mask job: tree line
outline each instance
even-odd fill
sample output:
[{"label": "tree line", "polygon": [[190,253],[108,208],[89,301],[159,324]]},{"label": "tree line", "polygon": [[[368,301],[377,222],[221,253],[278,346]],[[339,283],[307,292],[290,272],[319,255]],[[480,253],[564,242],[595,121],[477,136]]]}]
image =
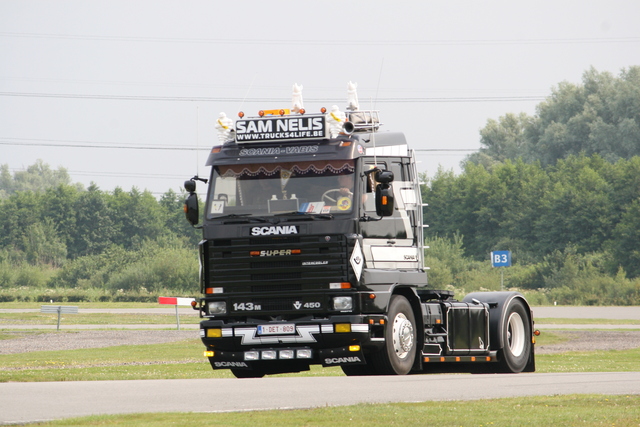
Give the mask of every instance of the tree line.
[{"label": "tree line", "polygon": [[480,132],[482,149],[464,159],[462,174],[441,170],[431,177],[423,176],[423,201],[429,205],[425,212],[425,220],[429,224],[426,256],[431,265],[430,275],[435,286],[482,287],[489,272],[489,253],[495,250],[511,250],[515,267],[509,269],[510,284],[519,288],[544,290],[553,293],[548,299],[593,304],[613,301],[617,304],[638,304],[640,300],[640,148],[640,67],[634,66],[621,72],[619,77],[592,69],[584,73],[582,84],[561,83],[544,102],[538,105],[536,116],[508,114],[496,120],[490,119]]},{"label": "tree line", "polygon": [[196,248],[200,233],[187,224],[182,208],[184,195],[170,190],[157,199],[149,192],[132,188],[129,192],[118,188],[112,191],[102,191],[94,183],[85,189],[81,185],[72,184],[65,169],[53,170],[41,160],[24,171],[9,175],[7,165],[0,166],[0,288],[55,288],[104,289],[104,296],[115,291],[139,293],[143,290],[149,293],[158,292],[166,289],[191,293],[197,286],[197,259]]},{"label": "tree line", "polygon": [[[527,291],[538,290],[530,298],[536,303],[621,304],[640,304],[640,67],[630,67],[617,77],[591,69],[584,73],[582,84],[561,83],[538,108],[535,116],[508,114],[496,120],[490,119],[480,133],[482,149],[464,160],[462,174],[439,170],[432,177],[422,174],[422,191],[427,225],[425,258],[431,286],[440,289],[452,288],[464,292],[487,289],[497,291],[497,269],[490,268],[489,253],[494,250],[511,250],[514,264],[506,272],[507,286]],[[197,294],[198,262],[196,248],[201,234],[187,224],[182,208],[184,195],[169,191],[158,199],[139,189],[102,191],[94,183],[87,188],[72,183],[64,167],[53,170],[41,160],[24,171],[11,174],[7,165],[0,166],[0,299],[47,300],[151,300],[161,292],[190,296]]]}]

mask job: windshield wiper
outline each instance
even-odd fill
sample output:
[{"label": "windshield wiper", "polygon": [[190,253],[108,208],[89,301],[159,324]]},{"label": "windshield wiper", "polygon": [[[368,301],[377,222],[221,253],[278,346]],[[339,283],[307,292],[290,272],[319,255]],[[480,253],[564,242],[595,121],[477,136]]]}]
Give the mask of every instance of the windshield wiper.
[{"label": "windshield wiper", "polygon": [[310,219],[314,220],[319,219],[332,219],[335,217],[331,214],[324,214],[304,212],[296,211],[291,211],[293,212],[288,212],[276,214],[273,216],[284,216],[293,215],[299,218],[291,218],[288,220],[299,219]]},{"label": "windshield wiper", "polygon": [[214,219],[239,219],[242,221],[236,221],[239,222],[244,222],[244,221],[248,222],[252,221],[259,222],[267,222],[266,218],[260,217],[251,217],[252,213],[238,214],[231,213],[231,214],[224,215],[213,218]]}]

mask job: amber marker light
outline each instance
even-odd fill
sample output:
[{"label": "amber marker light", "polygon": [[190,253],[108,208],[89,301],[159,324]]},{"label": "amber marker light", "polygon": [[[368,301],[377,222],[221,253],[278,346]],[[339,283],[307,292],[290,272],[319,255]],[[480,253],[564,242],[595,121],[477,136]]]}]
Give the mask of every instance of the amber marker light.
[{"label": "amber marker light", "polygon": [[220,152],[222,147],[220,146],[216,146],[218,147],[213,147],[211,153],[218,153]]},{"label": "amber marker light", "polygon": [[335,332],[338,333],[346,333],[351,332],[351,324],[347,323],[343,324],[335,324]]},{"label": "amber marker light", "polygon": [[536,336],[540,336],[541,332],[538,330],[536,330],[532,333]]},{"label": "amber marker light", "polygon": [[301,254],[301,249],[292,249],[291,252],[293,254]]},{"label": "amber marker light", "polygon": [[244,112],[240,111],[239,113],[238,111],[238,115],[241,119],[242,118],[244,117]]},{"label": "amber marker light", "polygon": [[282,108],[279,112],[280,115],[283,116],[285,115],[285,110],[283,109]]},{"label": "amber marker light", "polygon": [[376,298],[376,294],[372,293],[370,293],[369,296],[370,299],[372,300]]},{"label": "amber marker light", "polygon": [[263,110],[260,110],[258,113],[259,116],[262,117],[266,114],[265,113]]},{"label": "amber marker light", "polygon": [[302,108],[299,110],[299,114],[304,115],[306,111],[304,110],[306,109]]},{"label": "amber marker light", "polygon": [[213,328],[211,329],[207,329],[206,332],[206,336],[209,338],[218,338],[222,337],[222,330],[219,328]]},{"label": "amber marker light", "polygon": [[250,256],[258,256],[260,255],[260,251],[250,251]]},{"label": "amber marker light", "polygon": [[320,110],[322,114],[326,113],[327,109],[324,107],[323,106]]}]

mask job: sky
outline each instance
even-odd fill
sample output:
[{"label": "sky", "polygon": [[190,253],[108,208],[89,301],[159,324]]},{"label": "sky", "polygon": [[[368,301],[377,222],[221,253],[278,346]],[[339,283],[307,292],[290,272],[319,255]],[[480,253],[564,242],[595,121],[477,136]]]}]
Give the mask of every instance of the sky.
[{"label": "sky", "polygon": [[220,111],[235,119],[239,110],[252,117],[261,109],[290,108],[293,83],[301,84],[305,110],[310,112],[334,105],[346,109],[348,81],[357,82],[361,109],[379,109],[384,130],[403,131],[417,155],[419,171],[433,176],[439,168],[459,173],[463,157],[481,147],[479,131],[491,120],[511,113],[536,114],[536,107],[562,81],[580,84],[584,72],[591,68],[618,76],[622,69],[640,64],[640,4],[637,0],[578,1],[356,1],[334,2],[304,1],[220,1],[114,0],[104,1],[0,0],[0,162],[16,173],[41,159],[53,168],[66,167],[73,182],[95,183],[103,190],[139,188],[159,195],[170,189],[178,192],[187,178],[208,175],[207,154],[218,142],[214,125]]}]

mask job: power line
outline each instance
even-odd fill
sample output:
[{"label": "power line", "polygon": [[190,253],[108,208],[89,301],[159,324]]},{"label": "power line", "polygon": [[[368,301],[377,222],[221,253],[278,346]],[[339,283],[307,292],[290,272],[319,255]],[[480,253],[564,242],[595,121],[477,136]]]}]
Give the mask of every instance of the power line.
[{"label": "power line", "polygon": [[[245,99],[230,97],[199,97],[165,96],[125,95],[72,94],[56,93],[7,92],[0,92],[0,96],[17,97],[55,98],[62,99],[86,99],[109,100],[144,101],[202,102],[221,102],[238,103],[243,101],[248,102],[262,103],[277,102],[290,102],[290,98],[249,98]],[[477,97],[427,97],[405,98],[379,98],[376,102],[383,103],[452,103],[475,102],[526,102],[541,101],[547,98],[543,96],[481,96]],[[333,103],[335,99],[323,98],[307,99],[306,101],[312,103]]]},{"label": "power line", "polygon": [[14,138],[4,137],[0,137],[0,145],[27,146],[56,147],[85,148],[118,149],[153,150],[186,151],[210,150],[210,148],[206,148],[171,146],[156,145],[111,143],[88,141],[74,141],[64,140],[42,139]]},{"label": "power line", "polygon": [[[0,137],[0,145],[14,145],[60,147],[83,148],[102,148],[125,149],[156,150],[185,151],[195,151],[199,150],[208,151],[211,149],[206,147],[202,148],[192,147],[166,146],[146,144],[130,144],[110,142],[82,141],[48,139],[22,138]],[[460,149],[436,148],[422,149],[418,148],[413,150],[417,152],[472,152],[479,151],[479,149]],[[157,175],[161,177],[166,175]],[[62,142],[61,144],[54,142]],[[14,140],[17,142],[10,142]]]},{"label": "power line", "polygon": [[347,45],[364,46],[427,46],[507,45],[530,44],[598,44],[621,43],[640,43],[640,37],[587,38],[528,39],[516,39],[498,40],[494,39],[476,40],[463,39],[459,40],[361,40],[348,39],[334,40],[277,39],[247,39],[227,38],[223,39],[205,38],[186,38],[152,37],[90,35],[72,34],[35,33],[0,32],[0,37],[7,37],[41,39],[81,40],[119,42],[172,43],[213,44],[240,45],[334,45],[343,46]]},{"label": "power line", "polygon": [[481,150],[479,148],[477,149],[414,149],[414,151],[423,152],[473,152]]}]

